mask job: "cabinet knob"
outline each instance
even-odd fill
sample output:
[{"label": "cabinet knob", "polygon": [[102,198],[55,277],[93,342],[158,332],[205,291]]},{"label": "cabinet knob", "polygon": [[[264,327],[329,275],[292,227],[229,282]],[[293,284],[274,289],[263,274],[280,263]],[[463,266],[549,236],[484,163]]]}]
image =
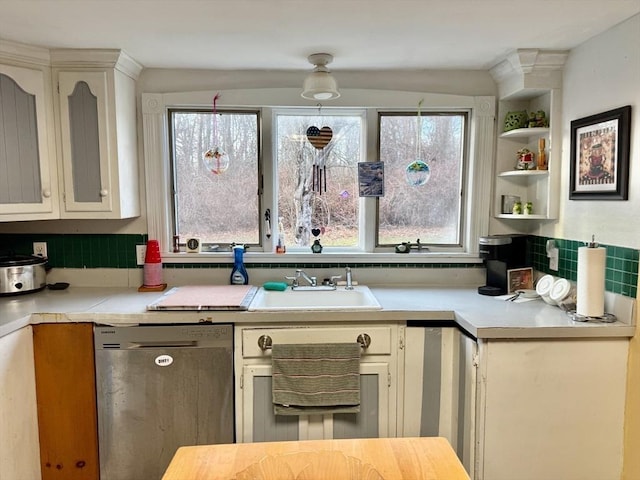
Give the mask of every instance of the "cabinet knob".
[{"label": "cabinet knob", "polygon": [[108,194],[108,190],[106,189],[101,189],[99,193],[100,196],[102,197],[106,197]]},{"label": "cabinet knob", "polygon": [[48,189],[44,189],[42,192],[42,196],[45,198],[47,198],[51,197],[51,191]]}]

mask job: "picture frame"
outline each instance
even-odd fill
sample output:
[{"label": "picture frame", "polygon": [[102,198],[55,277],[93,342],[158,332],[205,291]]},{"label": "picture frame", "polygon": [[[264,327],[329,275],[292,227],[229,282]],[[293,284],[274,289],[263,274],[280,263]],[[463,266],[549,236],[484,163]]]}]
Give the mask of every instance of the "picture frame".
[{"label": "picture frame", "polygon": [[628,194],[631,117],[631,105],[571,121],[570,168],[570,181],[569,200],[628,200]]},{"label": "picture frame", "polygon": [[501,198],[502,199],[501,206],[501,214],[513,214],[513,208],[515,203],[521,202],[521,197],[516,195],[502,195]]},{"label": "picture frame", "polygon": [[384,196],[384,162],[358,162],[358,175],[359,197],[380,197]]},{"label": "picture frame", "polygon": [[507,270],[507,285],[508,293],[514,293],[519,290],[533,289],[533,267],[525,267],[523,268],[511,269]]}]

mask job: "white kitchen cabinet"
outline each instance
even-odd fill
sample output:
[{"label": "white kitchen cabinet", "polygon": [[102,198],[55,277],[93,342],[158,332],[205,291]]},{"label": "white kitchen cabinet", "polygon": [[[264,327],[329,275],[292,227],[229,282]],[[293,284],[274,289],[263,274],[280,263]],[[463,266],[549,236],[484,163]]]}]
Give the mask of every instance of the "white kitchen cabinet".
[{"label": "white kitchen cabinet", "polygon": [[16,47],[2,43],[0,47],[0,221],[35,220],[58,218],[58,192],[53,119],[51,100],[50,74],[47,68],[37,62],[46,61],[46,55],[39,51],[31,54],[42,54],[44,58],[30,59],[30,62],[15,62]]},{"label": "white kitchen cabinet", "polygon": [[27,479],[37,480],[41,479],[39,442],[37,418],[36,389],[34,366],[34,353],[32,337],[32,328],[28,326],[0,338],[0,480]]},{"label": "white kitchen cabinet", "polygon": [[[398,369],[398,329],[397,325],[355,325],[347,326],[319,326],[315,327],[293,326],[284,328],[270,327],[248,327],[236,328],[236,359],[243,359],[236,362],[236,433],[238,442],[294,440],[338,438],[394,437],[396,432]],[[273,343],[342,343],[356,340],[359,334],[367,334],[371,340],[370,346],[362,351],[360,370],[361,382],[361,412],[351,414],[280,416],[274,414],[271,392],[271,349],[263,350],[258,346],[258,340],[262,335],[270,337]]]},{"label": "white kitchen cabinet", "polygon": [[51,61],[57,94],[55,105],[58,119],[62,176],[61,187],[61,218],[97,218],[116,219],[134,217],[140,215],[136,129],[136,112],[135,83],[142,67],[120,50],[78,50],[56,49],[51,51]]},{"label": "white kitchen cabinet", "polygon": [[628,339],[524,339],[479,341],[479,352],[476,469],[472,478],[479,480],[538,480],[543,479],[588,480],[620,479],[622,470],[626,372]]},{"label": "white kitchen cabinet", "polygon": [[[532,233],[540,222],[557,219],[558,213],[559,191],[561,168],[562,111],[561,104],[562,69],[568,52],[560,51],[544,51],[533,49],[520,49],[490,70],[498,85],[499,95],[497,137],[494,187],[492,231],[501,230]],[[509,112],[519,112],[525,110],[530,114],[541,110],[545,112],[549,127],[520,128],[504,131],[504,120]],[[526,148],[534,153],[534,164],[538,165],[539,141],[543,138],[548,167],[547,170],[516,170],[519,150]],[[533,210],[531,214],[516,214],[503,208],[503,196],[518,196],[523,206],[528,202],[532,203]]]}]

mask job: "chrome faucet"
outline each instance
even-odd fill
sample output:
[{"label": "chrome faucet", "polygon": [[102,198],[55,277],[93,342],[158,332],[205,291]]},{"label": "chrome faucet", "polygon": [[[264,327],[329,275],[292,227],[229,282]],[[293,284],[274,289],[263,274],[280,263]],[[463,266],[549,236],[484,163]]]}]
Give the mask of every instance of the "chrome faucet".
[{"label": "chrome faucet", "polygon": [[352,277],[351,268],[346,266],[345,271],[346,285],[345,289],[348,290],[353,290],[354,288],[352,282]]},{"label": "chrome faucet", "polygon": [[300,269],[295,270],[295,276],[291,277],[287,276],[285,278],[292,281],[292,288],[299,287],[299,280],[301,277],[312,287],[317,287],[317,278],[314,276],[310,276]]}]

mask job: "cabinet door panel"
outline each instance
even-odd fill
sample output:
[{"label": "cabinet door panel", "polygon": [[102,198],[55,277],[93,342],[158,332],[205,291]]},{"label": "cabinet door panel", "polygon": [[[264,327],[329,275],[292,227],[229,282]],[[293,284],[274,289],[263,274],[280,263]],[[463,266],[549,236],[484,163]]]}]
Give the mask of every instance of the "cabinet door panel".
[{"label": "cabinet door panel", "polygon": [[273,441],[294,441],[299,440],[298,416],[283,416],[274,414],[271,398],[272,393],[272,378],[269,374],[268,376],[254,376],[252,381],[253,391],[253,408],[252,439],[254,442]]},{"label": "cabinet door panel", "polygon": [[622,471],[624,411],[628,339],[576,339],[572,340],[503,340],[489,341],[483,353],[484,406],[481,410],[481,442],[483,448],[479,478],[485,480],[513,480],[513,472],[518,472],[520,480],[558,479],[571,480],[619,479]]},{"label": "cabinet door panel", "polygon": [[107,72],[60,72],[58,77],[59,81],[59,97],[65,193],[65,210],[71,212],[111,211],[113,192],[110,184],[108,126],[107,122],[108,106]]},{"label": "cabinet door panel", "polygon": [[53,200],[54,179],[50,163],[55,167],[53,154],[50,154],[48,124],[49,110],[46,106],[45,95],[45,77],[43,71],[4,65],[0,65],[0,220],[13,220],[12,214],[26,215],[33,214],[27,217],[20,216],[20,220],[53,218],[58,215]]},{"label": "cabinet door panel", "polygon": [[380,380],[385,381],[380,374],[361,374],[361,406],[359,413],[345,413],[333,415],[333,438],[338,439],[361,438],[379,438],[380,421],[379,416],[380,407],[379,402]]},{"label": "cabinet door panel", "polygon": [[7,75],[0,74],[0,103],[2,110],[0,117],[0,165],[3,174],[0,181],[0,203],[42,203],[38,147],[38,133],[36,121],[35,95],[26,92],[20,88],[18,84]]},{"label": "cabinet door panel", "polygon": [[389,433],[388,425],[389,393],[388,381],[389,367],[387,363],[361,363],[360,369],[361,377],[361,412],[356,414],[347,414],[300,416],[276,416],[273,409],[271,383],[271,365],[258,365],[244,366],[243,397],[244,412],[242,437],[239,441],[248,442],[342,438],[369,438],[386,437]]}]

